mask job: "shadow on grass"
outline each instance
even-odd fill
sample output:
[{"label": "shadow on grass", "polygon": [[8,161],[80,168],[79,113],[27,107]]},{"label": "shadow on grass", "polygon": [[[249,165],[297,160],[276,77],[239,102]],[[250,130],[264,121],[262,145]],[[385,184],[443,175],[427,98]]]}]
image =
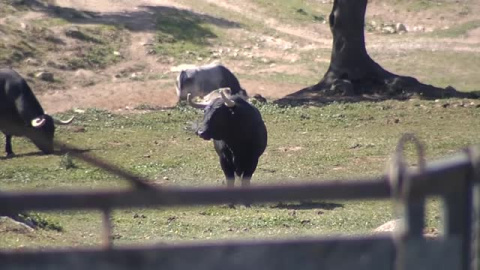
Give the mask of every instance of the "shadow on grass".
[{"label": "shadow on grass", "polygon": [[140,6],[138,10],[132,11],[110,12],[95,12],[77,9],[58,6],[54,4],[45,4],[38,0],[23,0],[22,4],[36,11],[43,12],[51,17],[60,18],[72,23],[81,24],[100,24],[123,28],[136,32],[144,32],[161,31],[171,36],[177,40],[189,41],[194,43],[198,42],[202,42],[205,38],[216,37],[212,31],[201,24],[208,23],[223,28],[236,28],[241,26],[239,23],[205,14],[201,14],[188,10],[164,6],[149,6],[151,5]]},{"label": "shadow on grass", "polygon": [[[44,153],[40,151],[35,151],[37,152],[32,152],[19,154],[15,154],[12,156],[4,157],[6,156],[2,156],[1,155],[0,160],[5,160],[14,158],[18,158],[36,156],[41,156],[45,155]],[[73,151],[71,150],[67,151],[63,150],[56,150],[50,155],[60,156]],[[72,152],[79,153],[86,153],[91,151],[95,149],[77,149]]]},{"label": "shadow on grass", "polygon": [[283,209],[298,210],[313,209],[317,209],[332,210],[336,208],[343,208],[344,206],[343,204],[335,203],[322,202],[308,201],[302,201],[298,203],[287,203],[281,202],[276,205],[272,206],[271,208]]}]

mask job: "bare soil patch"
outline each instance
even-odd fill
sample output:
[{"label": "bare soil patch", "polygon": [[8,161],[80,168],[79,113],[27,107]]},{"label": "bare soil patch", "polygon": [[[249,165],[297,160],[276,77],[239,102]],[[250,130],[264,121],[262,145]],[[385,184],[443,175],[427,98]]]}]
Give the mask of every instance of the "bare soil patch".
[{"label": "bare soil patch", "polygon": [[[90,0],[56,0],[55,5],[61,10],[68,12],[72,10],[83,12],[94,12],[97,16],[76,19],[75,23],[85,25],[98,23],[112,25],[125,25],[129,31],[129,45],[121,51],[123,61],[101,70],[80,70],[74,71],[54,69],[55,76],[62,79],[63,86],[36,81],[34,87],[40,100],[47,111],[54,113],[76,108],[96,107],[111,110],[116,110],[146,105],[154,107],[171,107],[177,103],[174,86],[175,72],[170,71],[173,64],[149,53],[148,45],[155,37],[155,9],[167,8],[184,9],[201,14],[196,7],[170,0],[157,0],[121,1],[107,0],[100,1]],[[239,55],[248,50],[254,51],[255,57],[251,59],[231,57],[223,57],[218,59],[233,70],[251,76],[258,73],[315,76],[319,81],[323,74],[314,74],[295,62],[301,58],[301,54],[312,50],[332,48],[331,34],[327,24],[315,23],[300,26],[287,24],[269,15],[252,1],[223,1],[201,0],[259,22],[283,35],[257,33],[243,28],[229,29],[229,39],[221,46],[239,51]],[[431,11],[413,12],[392,7],[382,1],[371,1],[367,8],[367,20],[392,21],[404,23],[409,26],[422,25],[429,29],[439,29],[470,20],[479,7],[471,7],[466,14],[461,13],[465,9],[457,8],[449,15],[437,16]],[[451,39],[445,38],[440,42],[433,39],[412,37],[410,42],[399,42],[389,36],[367,33],[367,46],[369,50],[380,52],[384,50],[393,51],[415,50],[421,48],[435,50],[443,46],[448,46],[454,50],[465,51],[476,51],[471,45],[480,42],[479,28],[470,31],[464,39]],[[241,84],[251,95],[260,94],[270,99],[279,99],[307,86],[305,85],[268,80],[241,79]],[[46,18],[52,14],[32,11],[25,14],[17,20],[29,23],[40,18]],[[325,54],[311,60],[323,65],[329,61],[329,56]],[[69,52],[62,52],[44,59],[44,63],[65,56]],[[20,72],[25,74],[39,68],[28,66],[20,68]],[[256,50],[244,48],[249,38],[254,42],[247,47],[261,46]],[[61,30],[54,27],[50,29],[57,35],[61,35]],[[79,45],[69,40],[66,46],[74,47]],[[253,61],[264,61],[259,65],[249,65]],[[212,58],[202,60],[206,63],[216,60]],[[211,50],[218,50],[224,47],[216,47]]]}]

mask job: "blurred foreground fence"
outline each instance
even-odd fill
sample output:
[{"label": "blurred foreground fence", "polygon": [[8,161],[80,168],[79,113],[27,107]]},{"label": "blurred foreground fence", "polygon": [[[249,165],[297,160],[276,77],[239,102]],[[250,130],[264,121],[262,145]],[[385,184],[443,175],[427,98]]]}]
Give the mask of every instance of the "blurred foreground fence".
[{"label": "blurred foreground fence", "polygon": [[[142,184],[126,191],[0,193],[0,215],[9,215],[29,210],[99,209],[104,213],[105,246],[96,248],[57,250],[0,250],[0,269],[155,269],[176,270],[205,269],[232,270],[243,269],[256,270],[365,269],[443,269],[456,270],[479,269],[480,195],[480,156],[478,148],[472,148],[442,160],[426,164],[421,158],[416,169],[407,169],[402,154],[403,144],[412,138],[407,136],[401,140],[389,173],[382,178],[345,181],[325,181],[300,185],[268,186],[256,186],[245,189],[205,188],[192,189],[184,188],[157,188]],[[116,247],[111,244],[111,227],[109,215],[111,210],[121,208],[225,204],[233,202],[272,202],[310,199],[330,200],[335,199],[359,200],[364,199],[394,199],[402,214],[405,226],[400,233],[388,235],[373,235],[353,237],[305,238],[286,240],[195,242],[184,244],[165,244],[152,246]],[[423,235],[425,212],[425,199],[429,196],[439,196],[444,203],[443,234],[439,237],[427,240]],[[420,158],[422,154],[421,147],[417,144]]]}]

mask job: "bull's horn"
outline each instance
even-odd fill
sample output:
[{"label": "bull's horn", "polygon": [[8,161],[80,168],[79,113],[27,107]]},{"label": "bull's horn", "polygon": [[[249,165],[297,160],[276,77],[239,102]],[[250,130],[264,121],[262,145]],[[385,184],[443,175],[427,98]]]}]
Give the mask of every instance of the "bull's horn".
[{"label": "bull's horn", "polygon": [[235,101],[234,101],[231,99],[226,97],[226,96],[223,89],[220,92],[221,96],[224,101],[225,105],[230,108],[235,106]]},{"label": "bull's horn", "polygon": [[61,120],[53,118],[55,124],[62,125],[66,125],[70,124],[73,120],[75,116],[72,116],[70,119],[66,120]]},{"label": "bull's horn", "polygon": [[34,119],[31,122],[32,127],[38,128],[43,126],[45,124],[46,120],[44,117],[38,117]]},{"label": "bull's horn", "polygon": [[208,104],[196,103],[191,100],[191,93],[188,93],[187,96],[187,103],[194,108],[201,109],[205,108],[207,105]]}]

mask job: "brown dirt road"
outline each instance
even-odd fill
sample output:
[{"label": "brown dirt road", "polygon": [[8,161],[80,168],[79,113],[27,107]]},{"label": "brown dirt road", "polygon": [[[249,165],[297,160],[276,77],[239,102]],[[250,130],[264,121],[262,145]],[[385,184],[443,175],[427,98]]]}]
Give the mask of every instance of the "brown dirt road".
[{"label": "brown dirt road", "polygon": [[[50,113],[54,113],[76,108],[85,108],[94,107],[116,111],[128,110],[140,105],[146,105],[154,107],[173,107],[177,101],[174,86],[174,79],[177,73],[172,71],[173,66],[165,61],[159,61],[157,57],[146,53],[147,49],[145,45],[154,38],[154,14],[150,14],[146,6],[169,7],[191,10],[193,9],[173,0],[56,0],[55,5],[62,7],[95,12],[102,14],[142,14],[138,17],[118,16],[110,16],[119,20],[110,23],[127,24],[130,28],[141,27],[150,31],[133,31],[129,33],[130,44],[122,53],[125,60],[120,63],[99,71],[78,70],[74,71],[66,71],[62,77],[69,88],[65,89],[42,91],[38,96],[45,109]],[[277,19],[267,16],[250,1],[239,1],[227,0],[223,1],[201,0],[210,4],[214,4],[237,13],[247,9],[252,20],[262,20],[269,27],[287,35],[295,37],[300,42],[293,42],[275,38],[275,43],[269,44],[265,42],[266,48],[261,52],[267,56],[278,57],[294,62],[298,55],[296,51],[332,47],[328,25],[307,29],[281,23]],[[242,86],[252,95],[258,93],[268,98],[273,99],[279,98],[305,87],[307,85],[250,79],[240,79]],[[288,73],[294,70],[299,74],[320,78],[322,74],[315,74],[293,65],[274,65],[259,72],[272,73]],[[145,77],[153,77],[161,75],[161,79],[149,80],[135,80],[130,77],[124,78],[116,75],[135,66],[142,66],[141,75]],[[367,33],[367,40],[369,48],[376,50],[380,50],[394,46],[405,46],[405,44],[392,44],[387,37],[376,36],[374,41],[370,41]],[[372,1],[367,10],[367,15],[387,13],[390,11],[380,2]],[[250,75],[255,75],[255,71],[250,70],[248,65],[230,61],[226,65],[234,71],[244,71]],[[416,44],[411,43],[407,46],[439,46],[430,42],[420,40]],[[284,46],[290,46],[294,50],[289,50],[290,54],[285,53]],[[409,19],[423,22],[423,17]],[[94,85],[85,84],[85,81],[95,81]],[[33,14],[33,17],[48,16],[43,14]],[[318,60],[328,63],[328,58]],[[429,20],[433,26],[437,21]],[[438,24],[442,24],[445,20],[438,20]],[[130,76],[136,72],[129,72]],[[242,29],[238,31],[249,31]]]}]

